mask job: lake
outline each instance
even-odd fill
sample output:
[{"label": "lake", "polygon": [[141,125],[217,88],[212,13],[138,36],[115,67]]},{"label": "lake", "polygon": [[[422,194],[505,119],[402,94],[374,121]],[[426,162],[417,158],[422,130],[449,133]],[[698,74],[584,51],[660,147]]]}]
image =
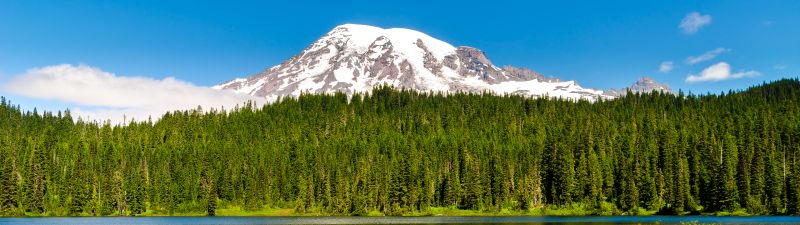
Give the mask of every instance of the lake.
[{"label": "lake", "polygon": [[298,224],[524,224],[597,224],[677,224],[694,222],[703,223],[728,224],[800,224],[800,217],[786,216],[723,217],[705,216],[609,216],[587,217],[527,217],[521,216],[519,217],[56,217],[34,218],[0,218],[0,224],[17,225],[30,224],[53,225],[131,225],[135,224],[150,225],[241,225]]}]

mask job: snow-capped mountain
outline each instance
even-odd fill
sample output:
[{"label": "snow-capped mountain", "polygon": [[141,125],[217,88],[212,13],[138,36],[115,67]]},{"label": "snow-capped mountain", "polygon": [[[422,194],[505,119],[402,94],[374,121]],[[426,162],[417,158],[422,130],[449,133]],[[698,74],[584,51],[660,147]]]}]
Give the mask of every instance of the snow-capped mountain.
[{"label": "snow-capped mountain", "polygon": [[641,77],[635,82],[630,86],[619,90],[611,89],[605,92],[606,95],[615,96],[621,96],[625,95],[629,91],[636,93],[649,93],[653,91],[657,91],[667,93],[673,93],[670,87],[665,84],[660,83],[649,77]]},{"label": "snow-capped mountain", "polygon": [[649,77],[643,77],[638,80],[631,86],[628,89],[632,91],[632,92],[647,93],[654,91],[666,92],[667,93],[672,93],[670,87],[665,84],[660,83]]},{"label": "snow-capped mountain", "polygon": [[301,52],[280,64],[247,78],[238,78],[213,87],[217,89],[228,89],[236,92],[273,99],[282,96],[299,96],[302,92],[313,93],[326,93],[343,92],[348,94],[371,91],[373,87],[384,84],[426,92],[430,91],[441,92],[482,92],[487,91],[499,94],[516,94],[535,97],[546,96],[573,99],[584,99],[592,101],[603,98],[612,98],[616,96],[600,90],[583,88],[574,81],[564,81],[554,78],[546,78],[541,74],[529,69],[509,66],[496,67],[481,50],[467,46],[456,47],[417,31],[401,28],[384,29],[367,25],[345,24],[335,28],[320,38]]}]

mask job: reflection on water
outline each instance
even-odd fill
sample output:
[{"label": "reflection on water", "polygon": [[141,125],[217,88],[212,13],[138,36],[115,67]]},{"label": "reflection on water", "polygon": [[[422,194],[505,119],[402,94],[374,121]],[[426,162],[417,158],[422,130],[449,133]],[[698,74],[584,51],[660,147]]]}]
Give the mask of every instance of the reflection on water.
[{"label": "reflection on water", "polygon": [[134,224],[153,225],[236,225],[301,224],[520,224],[524,225],[553,224],[664,224],[699,223],[730,224],[800,224],[800,217],[780,216],[734,217],[688,216],[611,216],[609,217],[78,217],[36,218],[0,218],[0,224],[7,225],[21,224],[66,225],[130,225]]}]

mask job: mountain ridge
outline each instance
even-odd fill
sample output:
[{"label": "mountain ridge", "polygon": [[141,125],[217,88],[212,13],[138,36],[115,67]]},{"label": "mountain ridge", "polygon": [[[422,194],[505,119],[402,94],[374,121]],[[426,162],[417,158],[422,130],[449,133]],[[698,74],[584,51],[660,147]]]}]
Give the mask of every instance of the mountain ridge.
[{"label": "mountain ridge", "polygon": [[557,78],[547,77],[531,69],[507,65],[500,67],[494,65],[484,52],[477,48],[466,46],[456,47],[419,31],[403,28],[392,28],[386,29],[365,25],[345,24],[336,27],[311,44],[302,51],[283,62],[246,78],[237,78],[212,87],[271,99],[289,96],[298,96],[301,92],[318,93],[327,93],[340,92],[351,94],[357,92],[367,92],[377,85],[387,84],[394,87],[413,89],[418,91],[451,92],[491,92],[497,94],[513,94],[534,97],[546,97],[589,100],[610,99],[618,97],[625,93],[612,90],[606,91],[580,87],[576,81],[563,81]]}]

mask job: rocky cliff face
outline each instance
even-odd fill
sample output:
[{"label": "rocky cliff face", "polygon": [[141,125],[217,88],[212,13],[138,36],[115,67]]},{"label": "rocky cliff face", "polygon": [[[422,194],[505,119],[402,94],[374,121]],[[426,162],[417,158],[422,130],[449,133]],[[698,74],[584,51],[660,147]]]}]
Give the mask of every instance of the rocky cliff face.
[{"label": "rocky cliff face", "polygon": [[470,47],[456,47],[417,31],[399,28],[385,29],[364,25],[346,24],[335,28],[320,38],[298,54],[280,64],[246,78],[238,78],[213,87],[272,99],[284,96],[299,96],[302,92],[315,93],[327,93],[342,92],[348,94],[371,91],[374,86],[385,84],[401,88],[412,89],[425,92],[492,92],[498,94],[515,94],[536,97],[544,96],[577,99],[594,100],[618,96],[598,90],[582,88],[574,81],[562,81],[556,78],[546,78],[541,74],[529,69],[510,66],[496,67],[482,50]]},{"label": "rocky cliff face", "polygon": [[642,77],[639,79],[630,86],[620,90],[612,89],[605,92],[606,95],[613,96],[623,96],[629,91],[635,93],[649,93],[654,91],[668,93],[673,93],[670,87],[666,84],[660,83],[649,77]]},{"label": "rocky cliff face", "polygon": [[666,85],[655,81],[655,80],[649,77],[643,77],[638,80],[631,86],[628,88],[633,92],[644,92],[648,93],[654,91],[660,91],[669,93],[673,93],[669,86]]}]

